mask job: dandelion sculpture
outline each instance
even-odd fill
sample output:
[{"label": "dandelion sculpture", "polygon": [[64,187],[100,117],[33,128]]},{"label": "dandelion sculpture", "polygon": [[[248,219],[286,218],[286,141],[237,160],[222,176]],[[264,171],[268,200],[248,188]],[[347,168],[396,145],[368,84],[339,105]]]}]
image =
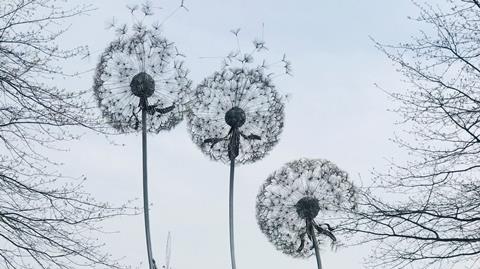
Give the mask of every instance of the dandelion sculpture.
[{"label": "dandelion sculpture", "polygon": [[186,97],[190,95],[191,82],[187,77],[188,72],[179,58],[179,54],[174,44],[163,37],[158,26],[148,27],[138,22],[133,28],[130,34],[125,25],[117,29],[121,35],[108,46],[101,56],[97,66],[94,81],[94,93],[103,115],[112,126],[121,133],[136,132],[141,128],[142,134],[143,184],[143,192],[145,228],[149,268],[154,269],[150,236],[148,199],[147,164],[147,131],[157,133],[163,130],[170,130],[182,120]]},{"label": "dandelion sculpture", "polygon": [[[231,262],[232,268],[236,269],[234,243],[233,206],[234,190],[234,176],[235,164],[252,163],[264,157],[273,147],[277,143],[283,127],[284,113],[283,99],[276,90],[271,77],[271,73],[267,73],[267,65],[263,64],[259,66],[251,67],[253,59],[251,54],[242,54],[237,52],[229,55],[226,59],[225,65],[221,69],[203,80],[196,88],[187,119],[190,134],[195,144],[199,146],[201,150],[213,160],[230,164],[229,201],[229,229]],[[263,49],[256,45],[256,51]]]},{"label": "dandelion sculpture", "polygon": [[337,241],[334,231],[335,223],[335,217],[339,215],[344,208],[356,208],[356,193],[355,188],[348,178],[347,173],[341,170],[334,164],[326,160],[316,159],[300,159],[289,163],[269,176],[261,188],[257,197],[256,214],[258,223],[261,230],[274,245],[277,249],[290,256],[304,258],[311,256],[315,252],[318,269],[322,269],[320,256],[319,247],[329,241],[334,245]]}]

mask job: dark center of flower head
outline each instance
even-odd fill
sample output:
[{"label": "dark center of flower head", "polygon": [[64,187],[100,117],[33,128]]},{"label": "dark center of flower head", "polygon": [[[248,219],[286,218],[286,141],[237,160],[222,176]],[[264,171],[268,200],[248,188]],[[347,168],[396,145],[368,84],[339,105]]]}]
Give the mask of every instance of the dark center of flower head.
[{"label": "dark center of flower head", "polygon": [[130,87],[133,94],[138,97],[142,98],[146,98],[152,96],[155,90],[155,82],[153,78],[148,74],[145,72],[140,72],[133,77],[130,83]]},{"label": "dark center of flower head", "polygon": [[226,112],[225,116],[225,120],[227,124],[233,128],[237,128],[242,126],[245,122],[246,120],[246,116],[244,110],[238,107],[233,107]]},{"label": "dark center of flower head", "polygon": [[302,197],[295,205],[296,211],[300,218],[305,219],[312,220],[317,216],[320,209],[319,201],[315,198],[311,197]]}]

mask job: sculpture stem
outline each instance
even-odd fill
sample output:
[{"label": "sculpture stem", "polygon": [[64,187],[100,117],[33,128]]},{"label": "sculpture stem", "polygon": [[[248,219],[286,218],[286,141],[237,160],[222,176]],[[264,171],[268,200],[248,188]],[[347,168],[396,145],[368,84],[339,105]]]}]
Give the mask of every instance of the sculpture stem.
[{"label": "sculpture stem", "polygon": [[148,191],[147,168],[147,126],[146,117],[147,113],[146,108],[146,103],[145,101],[142,107],[142,150],[143,172],[143,192],[144,214],[144,219],[146,240],[149,269],[155,269],[152,255],[151,238],[150,233],[149,210]]},{"label": "sculpture stem", "polygon": [[234,189],[234,178],[235,162],[235,158],[231,158],[230,163],[230,172],[229,193],[229,229],[230,245],[231,265],[232,269],[236,269],[235,255],[234,242],[234,219],[233,215]]},{"label": "sculpture stem", "polygon": [[315,234],[315,230],[313,226],[311,226],[311,235],[314,248],[316,257],[317,264],[317,268],[320,269],[322,269],[321,259],[320,257],[320,253],[318,245],[318,242]]}]

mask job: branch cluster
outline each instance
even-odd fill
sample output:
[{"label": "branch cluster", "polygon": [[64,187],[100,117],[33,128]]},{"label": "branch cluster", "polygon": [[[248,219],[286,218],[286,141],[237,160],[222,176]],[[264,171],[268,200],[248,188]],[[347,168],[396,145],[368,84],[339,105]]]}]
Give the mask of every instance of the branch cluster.
[{"label": "branch cluster", "polygon": [[78,138],[68,127],[75,126],[97,128],[97,122],[91,115],[84,97],[85,92],[67,90],[56,87],[52,81],[69,75],[62,73],[62,65],[65,61],[83,53],[85,47],[62,48],[57,43],[62,35],[68,28],[62,26],[71,18],[83,14],[89,10],[88,6],[70,6],[63,1],[49,0],[11,0],[0,2],[0,267],[10,269],[49,268],[58,269],[74,268],[79,266],[120,267],[113,259],[102,252],[102,244],[91,236],[97,231],[101,220],[126,213],[126,207],[113,207],[108,204],[97,202],[82,190],[83,179],[77,185],[61,183],[65,177],[51,170],[57,163],[50,160],[47,153],[49,149],[56,149],[59,142]]},{"label": "branch cluster", "polygon": [[[429,29],[421,32],[409,42],[393,46],[377,43],[377,47],[396,63],[408,86],[404,91],[391,93],[392,97],[399,105],[395,111],[404,118],[402,122],[408,129],[403,137],[396,137],[395,142],[410,153],[411,159],[405,163],[392,162],[391,167],[387,172],[375,173],[375,186],[363,193],[358,213],[351,230],[365,234],[364,240],[378,242],[379,246],[372,259],[372,264],[394,268],[404,268],[413,263],[430,268],[435,265],[465,261],[476,262],[480,251],[480,238],[478,234],[480,227],[480,186],[478,178],[480,174],[480,37],[480,6],[478,1],[448,0],[441,6],[432,6],[427,3],[418,5],[421,12],[416,20],[423,25],[427,25]],[[381,193],[389,195],[388,202],[381,198]]]}]

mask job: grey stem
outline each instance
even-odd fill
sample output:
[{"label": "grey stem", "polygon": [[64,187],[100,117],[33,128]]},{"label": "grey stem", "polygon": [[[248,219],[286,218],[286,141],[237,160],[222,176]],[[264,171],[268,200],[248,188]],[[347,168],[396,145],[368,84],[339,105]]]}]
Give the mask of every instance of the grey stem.
[{"label": "grey stem", "polygon": [[315,234],[315,230],[312,226],[311,231],[312,240],[315,251],[316,258],[317,264],[318,269],[322,269],[321,259],[320,257],[320,253],[318,245],[318,242]]},{"label": "grey stem", "polygon": [[232,269],[236,269],[235,255],[234,242],[234,219],[233,215],[234,189],[234,178],[235,160],[233,157],[230,161],[230,173],[229,194],[229,229],[230,243],[230,247],[231,263]]},{"label": "grey stem", "polygon": [[146,117],[147,113],[146,109],[146,105],[142,109],[142,146],[143,168],[143,191],[144,213],[144,219],[146,240],[147,250],[149,265],[149,269],[155,269],[154,266],[152,254],[151,239],[150,233],[149,210],[148,191],[147,168],[147,126]]}]

